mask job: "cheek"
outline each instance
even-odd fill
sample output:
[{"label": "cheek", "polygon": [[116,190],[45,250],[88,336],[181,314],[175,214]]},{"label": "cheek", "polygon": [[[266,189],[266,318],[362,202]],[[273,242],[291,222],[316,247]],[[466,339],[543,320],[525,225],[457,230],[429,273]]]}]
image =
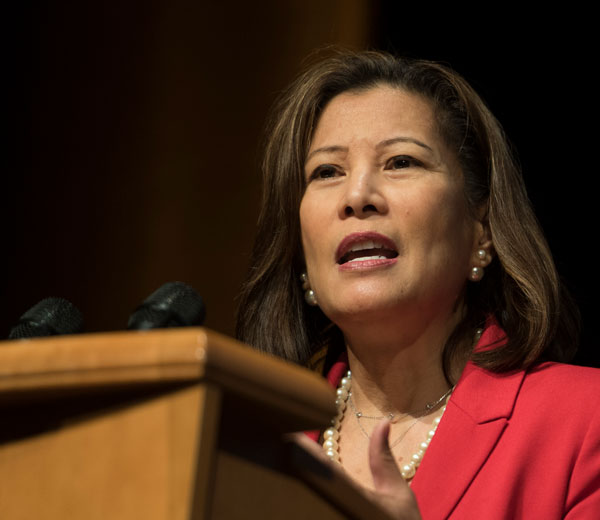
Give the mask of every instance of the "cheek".
[{"label": "cheek", "polygon": [[302,244],[305,260],[307,267],[310,267],[314,260],[316,253],[319,249],[318,241],[319,237],[318,228],[318,219],[315,215],[315,210],[310,203],[310,201],[306,201],[303,199],[301,203],[299,212]]},{"label": "cheek", "polygon": [[437,239],[444,250],[440,253],[445,257],[449,268],[452,264],[457,271],[457,275],[462,274],[467,267],[468,262],[471,256],[471,251],[474,233],[474,222],[469,215],[461,196],[454,200],[448,200],[446,208],[443,214],[442,221],[438,223],[437,234]]},{"label": "cheek", "polygon": [[331,248],[332,236],[328,231],[331,227],[331,214],[330,207],[322,200],[317,197],[305,197],[301,203],[299,212],[302,244],[305,264],[311,286],[317,293],[323,295],[324,287],[328,285],[331,280],[331,273],[329,269],[332,264],[333,253]]},{"label": "cheek", "polygon": [[419,200],[418,204],[414,204],[405,212],[405,216],[415,224],[413,228],[415,240],[430,242],[427,250],[438,251],[442,254],[450,252],[457,257],[462,257],[465,250],[470,249],[471,243],[471,236],[473,229],[473,221],[469,215],[463,195],[458,186],[435,186],[420,193],[420,197],[415,196],[413,200]]}]

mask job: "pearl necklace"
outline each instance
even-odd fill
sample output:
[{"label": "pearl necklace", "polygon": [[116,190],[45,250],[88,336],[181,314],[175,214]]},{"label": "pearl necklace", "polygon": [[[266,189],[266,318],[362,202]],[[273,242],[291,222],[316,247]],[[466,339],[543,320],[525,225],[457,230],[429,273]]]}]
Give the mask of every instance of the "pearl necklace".
[{"label": "pearl necklace", "polygon": [[[323,448],[327,456],[333,461],[341,464],[339,452],[339,443],[341,422],[345,416],[347,402],[351,394],[351,372],[349,369],[346,376],[341,379],[340,384],[336,391],[336,397],[337,415],[333,418],[331,427],[324,431],[323,439]],[[402,477],[407,481],[411,480],[414,476],[434,435],[443,415],[447,403],[450,398],[452,388],[436,403],[437,406],[445,397],[445,401],[440,411],[439,415],[434,419],[432,429],[428,432],[425,440],[420,443],[418,451],[412,454],[409,462],[403,465],[400,469]],[[405,432],[393,443],[392,447],[398,444],[408,432],[417,422],[419,418],[418,416]],[[362,427],[359,422],[361,429],[366,436],[369,437]]]}]

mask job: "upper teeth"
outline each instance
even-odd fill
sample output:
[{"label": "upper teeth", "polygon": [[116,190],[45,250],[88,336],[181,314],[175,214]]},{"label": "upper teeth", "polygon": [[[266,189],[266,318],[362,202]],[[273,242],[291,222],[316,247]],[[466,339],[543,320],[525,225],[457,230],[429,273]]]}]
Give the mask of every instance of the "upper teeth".
[{"label": "upper teeth", "polygon": [[384,245],[381,243],[368,240],[367,241],[359,242],[353,245],[349,250],[349,252],[362,250],[380,248],[384,248]]}]

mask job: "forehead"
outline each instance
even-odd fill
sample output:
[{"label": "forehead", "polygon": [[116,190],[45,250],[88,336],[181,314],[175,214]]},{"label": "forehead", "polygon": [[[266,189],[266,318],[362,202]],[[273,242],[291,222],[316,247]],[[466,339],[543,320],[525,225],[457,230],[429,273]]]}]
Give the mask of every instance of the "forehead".
[{"label": "forehead", "polygon": [[324,108],[312,137],[310,149],[319,146],[333,144],[326,142],[332,139],[342,140],[369,139],[374,141],[391,138],[393,133],[409,134],[414,137],[418,136],[430,139],[438,139],[438,134],[434,111],[430,102],[418,94],[412,93],[400,88],[386,85],[379,85],[366,90],[345,92],[334,97]]}]

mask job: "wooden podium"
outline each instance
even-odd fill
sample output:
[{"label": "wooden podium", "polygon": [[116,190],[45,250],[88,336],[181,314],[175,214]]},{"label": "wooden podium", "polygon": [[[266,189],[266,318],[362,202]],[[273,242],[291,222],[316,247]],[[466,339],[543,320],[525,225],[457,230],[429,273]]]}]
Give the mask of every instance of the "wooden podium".
[{"label": "wooden podium", "polygon": [[334,392],[323,379],[309,371],[255,351],[227,337],[202,328],[107,333],[0,342],[0,519],[145,519],[192,520],[219,519],[387,519],[341,473],[333,471],[295,441],[286,439],[285,433],[324,427],[335,413]]}]

